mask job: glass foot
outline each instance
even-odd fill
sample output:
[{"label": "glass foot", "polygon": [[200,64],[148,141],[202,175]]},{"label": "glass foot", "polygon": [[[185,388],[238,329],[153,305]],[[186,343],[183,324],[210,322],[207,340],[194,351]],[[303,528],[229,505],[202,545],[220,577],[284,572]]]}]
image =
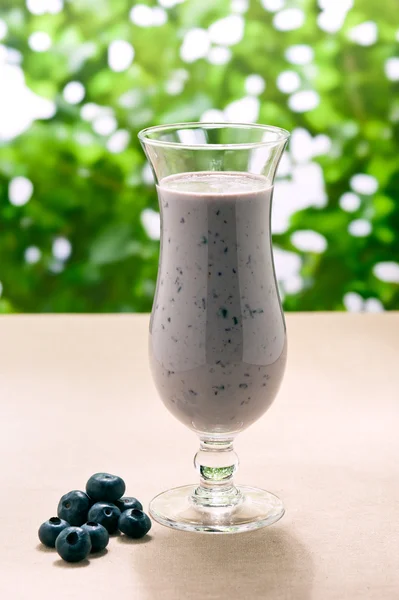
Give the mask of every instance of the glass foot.
[{"label": "glass foot", "polygon": [[234,507],[205,507],[196,505],[193,501],[198,485],[188,485],[169,490],[158,495],[150,502],[150,513],[153,519],[161,524],[179,530],[204,533],[239,533],[264,527],[275,523],[283,516],[285,511],[282,501],[275,495],[261,489],[244,486],[237,486],[241,499]]}]

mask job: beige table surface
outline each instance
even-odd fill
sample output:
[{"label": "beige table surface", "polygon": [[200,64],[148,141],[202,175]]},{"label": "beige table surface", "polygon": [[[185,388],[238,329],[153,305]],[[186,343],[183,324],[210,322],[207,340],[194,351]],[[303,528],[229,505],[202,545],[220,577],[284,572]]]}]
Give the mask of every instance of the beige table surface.
[{"label": "beige table surface", "polygon": [[147,505],[152,496],[168,487],[196,481],[191,461],[197,448],[197,437],[172,418],[159,400],[149,374],[147,359],[147,316],[19,316],[0,318],[0,410],[1,424],[0,483],[0,600],[95,599],[150,600],[199,599],[314,599],[318,600],[399,599],[399,313],[372,315],[324,314],[288,314],[287,321],[289,336],[289,363],[281,392],[267,415],[237,438],[236,447],[242,461],[237,480],[269,489],[282,497],[288,509],[284,518],[272,527],[248,534],[213,536],[176,532],[154,524],[149,537],[134,543],[122,537],[112,538],[107,555],[74,567],[62,562],[54,551],[44,551],[38,543],[37,529],[41,522],[54,515],[60,495],[70,490],[82,488],[91,473],[104,470],[124,476],[130,493]]}]

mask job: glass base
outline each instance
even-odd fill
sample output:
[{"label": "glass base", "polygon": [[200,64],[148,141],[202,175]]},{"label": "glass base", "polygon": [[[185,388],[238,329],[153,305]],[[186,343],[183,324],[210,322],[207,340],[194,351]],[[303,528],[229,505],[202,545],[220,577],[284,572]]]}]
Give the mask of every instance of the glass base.
[{"label": "glass base", "polygon": [[239,503],[232,507],[207,507],[199,506],[194,503],[193,498],[198,487],[197,485],[188,485],[169,490],[158,495],[150,502],[150,513],[153,519],[165,526],[184,531],[207,533],[240,533],[264,527],[275,523],[284,515],[285,511],[282,501],[275,495],[261,489],[244,486],[237,486],[241,498]]}]

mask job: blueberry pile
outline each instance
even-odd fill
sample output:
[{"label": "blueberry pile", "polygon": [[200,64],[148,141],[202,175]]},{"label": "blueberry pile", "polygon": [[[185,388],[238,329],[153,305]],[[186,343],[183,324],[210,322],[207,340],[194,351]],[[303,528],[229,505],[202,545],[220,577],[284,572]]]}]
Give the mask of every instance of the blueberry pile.
[{"label": "blueberry pile", "polygon": [[52,517],[41,525],[38,531],[40,541],[47,547],[55,548],[63,560],[70,562],[78,562],[84,560],[91,553],[100,552],[107,547],[110,534],[120,531],[127,536],[135,539],[139,539],[147,534],[151,527],[151,520],[143,511],[143,505],[134,497],[122,497],[126,489],[125,483],[122,478],[106,473],[96,473],[90,477],[86,485],[86,492],[75,490],[63,495],[58,503],[57,517]]}]

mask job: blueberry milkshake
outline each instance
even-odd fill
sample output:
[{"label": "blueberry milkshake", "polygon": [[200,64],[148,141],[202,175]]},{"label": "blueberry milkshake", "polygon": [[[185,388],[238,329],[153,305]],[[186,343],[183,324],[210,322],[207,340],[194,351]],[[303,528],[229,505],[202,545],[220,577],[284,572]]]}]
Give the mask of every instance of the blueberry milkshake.
[{"label": "blueberry milkshake", "polygon": [[160,181],[158,188],[162,227],[160,265],[150,327],[150,363],[155,383],[162,399],[170,412],[191,429],[217,437],[237,432],[251,425],[269,408],[279,389],[286,363],[286,337],[285,324],[276,286],[271,246],[270,215],[273,188],[269,180],[262,176],[236,172],[196,172],[169,176]]}]

